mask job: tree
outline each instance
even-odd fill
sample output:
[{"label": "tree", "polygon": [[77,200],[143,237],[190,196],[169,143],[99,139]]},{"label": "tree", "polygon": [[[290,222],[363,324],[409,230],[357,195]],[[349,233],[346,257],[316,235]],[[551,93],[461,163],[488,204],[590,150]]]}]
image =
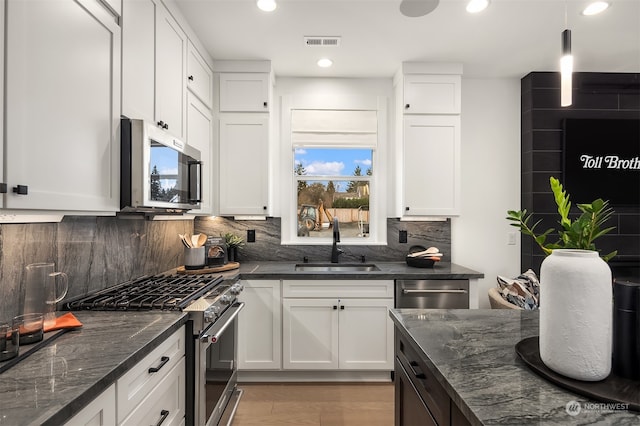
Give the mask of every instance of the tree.
[{"label": "tree", "polygon": [[[301,162],[298,162],[295,167],[294,172],[295,174],[299,176],[306,175],[307,173],[306,169],[303,166]],[[299,181],[298,182],[298,196],[306,187],[307,189],[307,182],[302,180],[301,180]]]},{"label": "tree", "polygon": [[[353,193],[357,192],[357,187],[362,184],[362,182],[356,181],[350,181],[348,184],[346,192]],[[354,170],[353,175],[354,176],[362,176],[362,171],[361,166],[357,165]]]},{"label": "tree", "polygon": [[160,178],[159,173],[155,164],[152,169],[150,187],[151,185],[151,200],[163,200],[163,192],[160,183]]},{"label": "tree", "polygon": [[325,204],[325,207],[332,207],[333,203],[334,195],[336,191],[335,185],[334,185],[333,181],[329,181],[326,188],[326,193],[327,195],[324,200]]}]

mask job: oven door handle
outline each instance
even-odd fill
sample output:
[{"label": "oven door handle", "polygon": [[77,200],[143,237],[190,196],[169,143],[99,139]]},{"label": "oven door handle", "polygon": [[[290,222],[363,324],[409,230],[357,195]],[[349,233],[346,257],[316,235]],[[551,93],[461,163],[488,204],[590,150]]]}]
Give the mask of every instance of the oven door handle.
[{"label": "oven door handle", "polygon": [[245,305],[244,301],[232,304],[223,315],[216,321],[206,329],[202,333],[199,338],[202,343],[216,343],[225,330],[235,319]]},{"label": "oven door handle", "polygon": [[409,289],[404,289],[402,290],[403,294],[421,293],[434,294],[440,293],[459,294],[466,294],[468,290],[458,289],[419,289],[421,290],[415,289],[417,290]]}]

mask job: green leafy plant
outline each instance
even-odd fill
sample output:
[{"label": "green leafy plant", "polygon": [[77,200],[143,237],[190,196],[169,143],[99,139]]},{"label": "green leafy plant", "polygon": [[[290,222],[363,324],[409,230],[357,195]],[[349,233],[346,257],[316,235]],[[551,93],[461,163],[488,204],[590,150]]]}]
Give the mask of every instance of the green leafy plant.
[{"label": "green leafy plant", "polygon": [[224,233],[226,234],[221,234],[221,236],[224,240],[227,246],[227,247],[241,249],[244,245],[245,244],[244,239],[232,233]]},{"label": "green leafy plant", "polygon": [[[613,210],[609,207],[608,202],[598,198],[589,204],[577,204],[578,209],[582,212],[579,217],[573,220],[569,217],[571,206],[570,198],[557,178],[550,177],[550,183],[560,217],[559,223],[560,227],[557,231],[552,228],[545,231],[540,234],[536,234],[536,227],[540,224],[540,220],[530,225],[533,214],[528,214],[526,209],[519,211],[509,210],[506,219],[512,221],[511,226],[517,227],[525,235],[531,236],[540,247],[546,255],[550,255],[553,249],[566,249],[571,248],[597,251],[594,240],[606,234],[616,227],[601,228],[613,214]],[[553,243],[547,242],[547,237],[555,231],[559,236],[559,240]],[[600,255],[603,260],[608,261],[616,255],[617,250],[605,255]]]}]

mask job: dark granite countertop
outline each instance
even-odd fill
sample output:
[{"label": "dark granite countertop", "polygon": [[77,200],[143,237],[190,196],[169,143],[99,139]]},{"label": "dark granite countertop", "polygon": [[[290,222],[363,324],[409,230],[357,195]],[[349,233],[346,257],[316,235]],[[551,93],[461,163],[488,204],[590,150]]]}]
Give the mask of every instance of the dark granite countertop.
[{"label": "dark granite countertop", "polygon": [[[25,425],[60,425],[69,419],[186,322],[187,315],[181,312],[118,312],[78,311],[73,314],[83,323],[83,327],[65,333],[0,375],[0,425],[20,426]],[[21,347],[21,353],[29,347]]]},{"label": "dark granite countertop", "polygon": [[[498,310],[441,310],[395,309],[390,311],[390,315],[400,333],[418,346],[425,362],[466,417],[475,425],[520,425],[525,424],[548,425],[593,425],[640,425],[640,413],[623,410],[608,410],[599,403],[565,390],[537,376],[521,361],[515,351],[515,344],[521,340],[538,334],[538,311]],[[582,409],[575,417],[568,414],[565,408],[570,401],[580,402]]]},{"label": "dark granite countertop", "polygon": [[264,262],[240,262],[239,275],[241,279],[347,279],[351,280],[366,279],[458,279],[484,278],[484,274],[453,263],[445,262],[439,262],[432,268],[417,268],[408,266],[405,262],[389,262],[367,261],[366,264],[374,264],[381,270],[377,271],[352,271],[330,272],[304,271],[295,271],[295,265],[302,262],[277,262],[268,261]]}]

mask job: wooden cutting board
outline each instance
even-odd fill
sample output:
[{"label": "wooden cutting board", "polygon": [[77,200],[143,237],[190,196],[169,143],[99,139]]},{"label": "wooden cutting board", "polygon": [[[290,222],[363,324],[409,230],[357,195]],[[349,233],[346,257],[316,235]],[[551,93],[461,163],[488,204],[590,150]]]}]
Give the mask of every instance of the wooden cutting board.
[{"label": "wooden cutting board", "polygon": [[204,274],[227,271],[239,268],[240,264],[237,262],[230,262],[224,265],[212,267],[206,267],[202,269],[188,270],[183,266],[179,266],[177,269],[177,273],[180,274],[196,275],[197,274]]}]

